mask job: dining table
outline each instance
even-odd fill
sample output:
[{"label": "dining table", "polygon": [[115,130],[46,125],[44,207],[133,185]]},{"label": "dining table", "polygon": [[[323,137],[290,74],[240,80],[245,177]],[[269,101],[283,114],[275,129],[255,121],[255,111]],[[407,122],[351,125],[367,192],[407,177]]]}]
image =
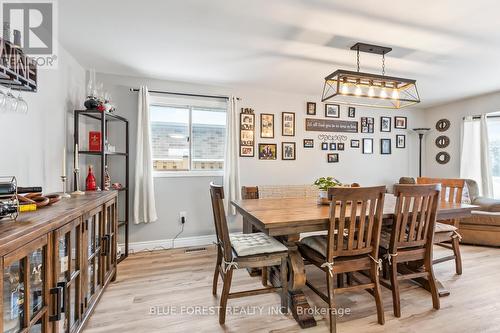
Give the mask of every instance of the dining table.
[{"label": "dining table", "polygon": [[[303,233],[326,231],[329,223],[330,206],[319,204],[317,198],[310,197],[302,198],[267,198],[234,200],[230,202],[242,216],[243,222],[243,233],[263,232],[278,239],[288,247],[288,265],[289,277],[288,282],[290,302],[289,303],[290,309],[295,319],[302,328],[316,326],[316,322],[312,314],[311,307],[304,293],[306,282],[305,264],[299,252],[297,243]],[[471,212],[477,206],[461,203],[440,202],[437,213],[437,221],[465,218],[471,216]],[[383,219],[389,222],[394,215],[397,198],[391,194],[386,194],[384,202]],[[269,280],[274,284],[279,284],[279,279],[273,278],[279,276],[278,267],[270,271]],[[437,281],[439,295],[442,297],[450,294],[442,282]]]}]

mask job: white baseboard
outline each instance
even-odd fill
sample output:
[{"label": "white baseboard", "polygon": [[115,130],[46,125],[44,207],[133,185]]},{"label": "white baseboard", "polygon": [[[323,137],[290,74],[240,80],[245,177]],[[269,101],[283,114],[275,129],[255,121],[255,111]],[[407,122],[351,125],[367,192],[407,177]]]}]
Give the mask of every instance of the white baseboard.
[{"label": "white baseboard", "polygon": [[[150,241],[140,242],[135,242],[129,243],[129,252],[133,253],[142,251],[161,250],[175,248],[191,247],[200,246],[212,245],[216,240],[216,235],[205,235],[203,236],[199,236],[179,238],[175,239],[172,247],[172,239],[167,239]],[[124,248],[124,244],[118,244],[119,247],[123,252]]]}]

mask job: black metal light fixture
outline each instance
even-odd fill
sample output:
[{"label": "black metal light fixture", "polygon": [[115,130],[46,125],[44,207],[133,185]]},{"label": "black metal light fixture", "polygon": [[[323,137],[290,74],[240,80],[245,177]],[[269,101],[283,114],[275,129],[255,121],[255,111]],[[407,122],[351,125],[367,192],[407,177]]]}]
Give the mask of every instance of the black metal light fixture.
[{"label": "black metal light fixture", "polygon": [[[385,55],[390,52],[392,48],[361,43],[356,43],[351,49],[357,51],[357,71],[351,71],[339,69],[326,77],[322,97],[322,102],[329,101],[345,104],[397,109],[409,106],[420,102],[420,98],[418,92],[416,84],[416,80],[387,76],[385,74]],[[360,72],[360,52],[378,54],[382,56],[382,75]]]},{"label": "black metal light fixture", "polygon": [[422,142],[424,135],[430,131],[430,128],[413,128],[412,130],[416,133],[418,134],[419,140],[419,177],[422,177]]}]

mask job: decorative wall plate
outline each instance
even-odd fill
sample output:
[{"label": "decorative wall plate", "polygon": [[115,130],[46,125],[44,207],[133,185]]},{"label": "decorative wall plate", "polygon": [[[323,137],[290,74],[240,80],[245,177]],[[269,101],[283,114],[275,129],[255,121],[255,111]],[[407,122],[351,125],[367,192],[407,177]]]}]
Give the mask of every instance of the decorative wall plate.
[{"label": "decorative wall plate", "polygon": [[448,136],[442,135],[438,137],[437,137],[435,141],[436,146],[439,148],[445,148],[449,146],[450,142],[450,140]]},{"label": "decorative wall plate", "polygon": [[442,164],[446,164],[450,161],[451,157],[448,152],[440,152],[436,155],[436,159],[437,163]]},{"label": "decorative wall plate", "polygon": [[436,128],[439,132],[443,132],[448,130],[450,128],[451,124],[451,122],[447,119],[439,119],[436,124]]}]

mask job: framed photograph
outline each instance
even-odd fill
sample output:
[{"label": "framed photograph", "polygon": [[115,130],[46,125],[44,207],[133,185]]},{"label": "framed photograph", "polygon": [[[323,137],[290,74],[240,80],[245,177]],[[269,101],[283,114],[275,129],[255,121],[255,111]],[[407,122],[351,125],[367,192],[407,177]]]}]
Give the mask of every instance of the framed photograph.
[{"label": "framed photograph", "polygon": [[240,156],[243,157],[254,157],[254,147],[252,146],[240,146]]},{"label": "framed photograph", "polygon": [[329,146],[327,142],[323,142],[321,145],[321,150],[328,150],[329,148]]},{"label": "framed photograph", "polygon": [[394,119],[394,128],[399,129],[406,129],[407,127],[407,117],[403,117],[395,116]]},{"label": "framed photograph", "polygon": [[327,159],[328,163],[338,163],[339,161],[339,157],[338,153],[329,153],[331,154],[327,154]]},{"label": "framed photograph", "polygon": [[307,102],[307,106],[306,113],[308,115],[316,115],[316,103],[314,102]]},{"label": "framed photograph", "polygon": [[339,143],[337,144],[337,148],[340,152],[341,151],[345,150],[345,144],[343,143]]},{"label": "framed photograph", "polygon": [[406,136],[404,135],[396,135],[396,148],[406,148]]},{"label": "framed photograph", "polygon": [[351,140],[350,143],[350,147],[353,148],[360,148],[360,140]]},{"label": "framed photograph", "polygon": [[348,107],[348,117],[351,118],[355,118],[355,107]]},{"label": "framed photograph", "polygon": [[391,124],[392,122],[392,118],[390,117],[384,117],[384,116],[380,118],[380,131],[383,132],[391,132],[391,128],[392,128]]},{"label": "framed photograph", "polygon": [[373,154],[373,139],[369,138],[366,138],[362,139],[362,145],[363,143],[362,149],[362,153],[365,154]]},{"label": "framed photograph", "polygon": [[340,105],[336,104],[325,104],[325,117],[335,118],[339,118],[340,116]]},{"label": "framed photograph", "polygon": [[361,133],[374,133],[374,118],[372,117],[361,117]]},{"label": "framed photograph", "polygon": [[381,154],[382,154],[386,155],[391,154],[391,139],[380,139]]},{"label": "framed photograph", "polygon": [[260,137],[263,138],[274,138],[274,114],[260,114]]},{"label": "framed photograph", "polygon": [[294,142],[282,142],[282,160],[295,160],[296,158],[296,143]]},{"label": "framed photograph", "polygon": [[303,147],[306,148],[313,148],[314,146],[314,140],[312,139],[304,139],[303,142]]},{"label": "framed photograph", "polygon": [[259,157],[260,160],[276,160],[277,158],[277,145],[275,144],[259,143],[258,147]]},{"label": "framed photograph", "polygon": [[295,136],[295,113],[289,112],[282,112],[282,135],[285,136]]},{"label": "framed photograph", "polygon": [[241,130],[240,133],[240,139],[241,145],[249,146],[253,146],[254,138],[254,131],[252,130]]},{"label": "framed photograph", "polygon": [[255,127],[254,128],[255,122],[255,116],[254,114],[242,113],[240,115],[240,124],[241,130],[251,130],[253,131]]},{"label": "framed photograph", "polygon": [[332,150],[337,150],[337,144],[335,143],[330,143],[329,145],[329,149]]}]

